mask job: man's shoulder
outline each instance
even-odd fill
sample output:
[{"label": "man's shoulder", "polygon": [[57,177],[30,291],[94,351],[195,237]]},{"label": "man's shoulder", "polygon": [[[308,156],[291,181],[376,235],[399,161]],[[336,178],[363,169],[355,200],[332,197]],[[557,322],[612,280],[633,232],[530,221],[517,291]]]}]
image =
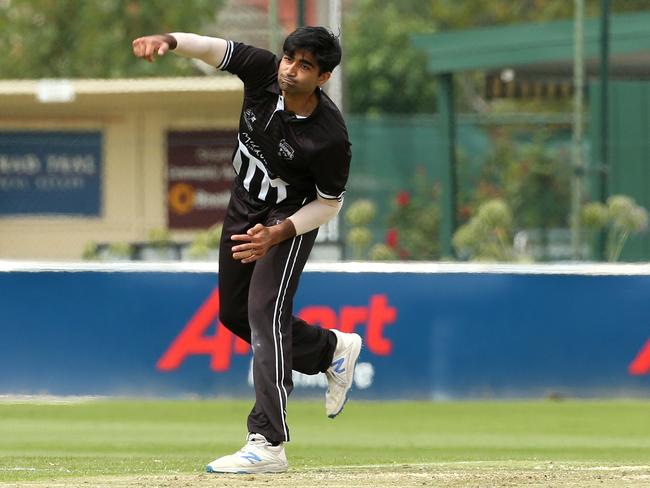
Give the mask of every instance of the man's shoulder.
[{"label": "man's shoulder", "polygon": [[340,110],[332,100],[328,97],[326,93],[322,92],[321,93],[317,115],[315,118],[319,123],[319,125],[323,127],[328,131],[341,132],[347,134],[346,124]]},{"label": "man's shoulder", "polygon": [[254,58],[273,59],[277,59],[277,57],[274,53],[267,49],[263,48],[243,42],[235,40],[228,40],[229,47],[232,51],[233,55],[244,55],[248,57]]},{"label": "man's shoulder", "polygon": [[229,49],[220,68],[238,76],[243,81],[246,90],[265,90],[267,87],[272,86],[277,77],[278,64],[279,62],[276,55],[267,50],[239,42],[229,41]]},{"label": "man's shoulder", "polygon": [[348,134],[346,124],[342,114],[337,106],[328,98],[323,97],[322,101],[323,105],[320,112],[320,124],[324,129],[327,134],[327,139],[331,144],[335,144],[348,141]]},{"label": "man's shoulder", "polygon": [[336,118],[343,120],[343,118],[339,108],[329,96],[323,91],[321,91],[320,103],[322,104],[322,108],[325,113]]}]

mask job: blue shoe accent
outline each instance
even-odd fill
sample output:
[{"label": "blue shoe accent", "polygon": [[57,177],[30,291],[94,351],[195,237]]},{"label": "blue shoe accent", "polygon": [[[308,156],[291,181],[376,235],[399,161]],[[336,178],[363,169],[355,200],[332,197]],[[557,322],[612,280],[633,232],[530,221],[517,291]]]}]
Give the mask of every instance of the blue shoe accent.
[{"label": "blue shoe accent", "polygon": [[208,473],[225,475],[226,474],[233,474],[237,475],[246,474],[254,474],[248,472],[244,470],[227,472],[214,470],[211,466],[207,465],[206,468],[206,472]]},{"label": "blue shoe accent", "polygon": [[331,364],[331,368],[332,367],[334,372],[339,373],[343,373],[345,370],[344,366],[343,368],[344,359],[343,357],[335,361]]},{"label": "blue shoe accent", "polygon": [[354,383],[354,373],[356,364],[360,354],[363,343],[361,338],[358,334],[341,332],[333,328],[332,331],[337,337],[337,345],[333,356],[334,358],[326,372],[328,383],[328,388],[325,397],[326,415],[332,419],[338,416],[341,412],[348,399],[348,395]]},{"label": "blue shoe accent", "polygon": [[247,460],[253,464],[256,462],[258,462],[262,461],[262,458],[252,452],[245,452],[247,453],[243,453],[240,457]]}]

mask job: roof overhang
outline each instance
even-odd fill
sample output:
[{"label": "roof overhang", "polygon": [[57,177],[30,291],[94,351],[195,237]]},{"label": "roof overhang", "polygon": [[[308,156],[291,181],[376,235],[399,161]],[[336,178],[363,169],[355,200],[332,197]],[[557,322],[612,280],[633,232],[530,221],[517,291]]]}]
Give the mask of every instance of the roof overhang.
[{"label": "roof overhang", "polygon": [[152,110],[173,110],[179,113],[190,110],[213,110],[236,111],[240,108],[244,85],[235,77],[206,76],[208,77],[115,79],[29,80],[0,80],[0,118],[30,116],[37,114],[70,116],[82,114],[87,115],[95,111],[105,113],[147,109]]},{"label": "roof overhang", "polygon": [[[574,24],[573,20],[539,23],[529,23],[498,27],[491,27],[431,34],[413,34],[412,39],[413,45],[423,50],[427,56],[427,65],[430,72],[436,74],[476,70],[491,71],[507,68],[515,68],[519,71],[563,76],[571,73],[574,53]],[[616,76],[650,77],[650,13],[638,12],[611,16],[609,49],[611,70]],[[592,18],[585,21],[584,30],[585,44],[584,48],[587,71],[595,73],[598,68],[600,44],[600,19]]]},{"label": "roof overhang", "polygon": [[133,94],[144,93],[164,93],[169,94],[195,92],[199,93],[231,91],[238,92],[242,91],[242,82],[232,77],[214,77],[159,78],[113,79],[27,80],[0,80],[0,96],[17,95],[37,95],[40,85],[49,82],[66,82],[70,84],[76,94],[83,95]]}]

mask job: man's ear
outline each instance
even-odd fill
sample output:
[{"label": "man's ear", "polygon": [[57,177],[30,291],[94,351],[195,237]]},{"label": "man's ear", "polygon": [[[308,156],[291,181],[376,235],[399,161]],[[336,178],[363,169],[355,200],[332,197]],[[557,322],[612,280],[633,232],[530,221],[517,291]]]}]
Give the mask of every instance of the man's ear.
[{"label": "man's ear", "polygon": [[318,85],[321,86],[327,82],[330,78],[332,74],[331,72],[324,72],[320,74],[318,80]]}]

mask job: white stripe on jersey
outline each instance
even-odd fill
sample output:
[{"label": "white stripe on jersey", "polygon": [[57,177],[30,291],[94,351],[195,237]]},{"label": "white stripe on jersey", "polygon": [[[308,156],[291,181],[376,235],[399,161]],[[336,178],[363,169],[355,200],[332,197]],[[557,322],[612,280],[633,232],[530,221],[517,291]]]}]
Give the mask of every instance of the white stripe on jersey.
[{"label": "white stripe on jersey", "polygon": [[264,178],[262,181],[259,196],[259,198],[264,201],[268,193],[269,185],[270,187],[269,180],[269,179]]},{"label": "white stripe on jersey", "polygon": [[243,185],[246,190],[250,192],[251,184],[255,179],[260,180],[260,191],[257,197],[262,200],[266,199],[270,187],[277,188],[277,199],[275,203],[279,203],[287,198],[287,188],[288,184],[280,178],[271,179],[264,164],[250,152],[248,148],[242,143],[241,139],[238,138],[239,147],[233,160],[233,165],[236,172],[239,175],[241,171],[243,162],[242,155],[249,159],[248,167],[243,179]]},{"label": "white stripe on jersey", "polygon": [[248,190],[250,190],[250,185],[252,181],[256,171],[256,164],[252,164],[251,165],[252,161],[250,161],[247,170],[247,172],[244,179],[244,187]]},{"label": "white stripe on jersey", "polygon": [[342,201],[345,191],[342,192],[337,196],[330,195],[321,191],[316,184],[316,188],[318,195],[327,200],[333,200]]},{"label": "white stripe on jersey", "polygon": [[231,40],[227,41],[226,52],[223,59],[221,63],[217,68],[217,69],[224,70],[226,69],[229,63],[233,53],[234,48],[234,44]]}]

